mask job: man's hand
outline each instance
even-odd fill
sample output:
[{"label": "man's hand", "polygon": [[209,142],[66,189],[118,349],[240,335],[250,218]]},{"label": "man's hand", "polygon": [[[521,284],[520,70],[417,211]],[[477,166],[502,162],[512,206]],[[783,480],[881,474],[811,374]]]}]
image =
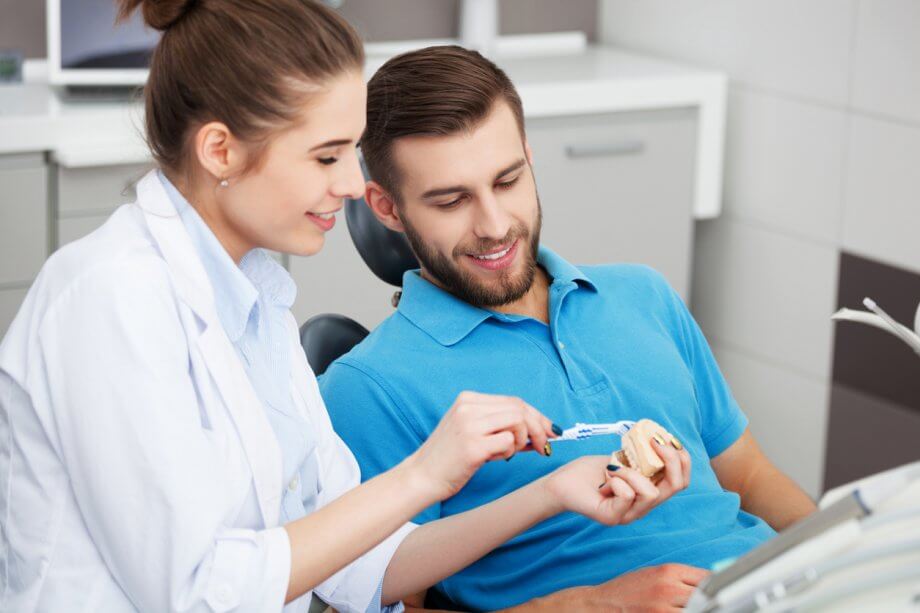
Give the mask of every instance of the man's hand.
[{"label": "man's hand", "polygon": [[508,612],[521,613],[528,611],[640,611],[644,612],[675,611],[685,606],[695,588],[709,573],[703,569],[679,564],[667,564],[660,566],[645,568],[625,574],[597,586],[576,587],[561,591],[514,608]]}]

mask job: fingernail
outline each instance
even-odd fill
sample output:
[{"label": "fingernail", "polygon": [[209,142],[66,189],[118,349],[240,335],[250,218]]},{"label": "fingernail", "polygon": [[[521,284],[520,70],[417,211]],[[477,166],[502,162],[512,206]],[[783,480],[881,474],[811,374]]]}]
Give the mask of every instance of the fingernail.
[{"label": "fingernail", "polygon": [[666,443],[666,442],[660,435],[656,434],[653,437],[654,441],[663,447]]},{"label": "fingernail", "polygon": [[558,425],[554,423],[552,425],[552,432],[558,436],[562,435],[563,431],[563,429]]},{"label": "fingernail", "polygon": [[514,456],[514,454],[512,454],[512,455],[506,458],[505,459],[506,462],[510,461]]},{"label": "fingernail", "polygon": [[671,436],[671,443],[673,447],[679,451],[683,449],[683,446],[678,439],[672,435]]},{"label": "fingernail", "polygon": [[546,457],[547,456],[551,456],[552,454],[552,448],[549,442],[547,442],[544,446],[543,450]]},{"label": "fingernail", "polygon": [[602,483],[598,486],[598,489],[602,489],[606,483],[606,482]]},{"label": "fingernail", "polygon": [[607,468],[607,470],[611,472],[615,472],[619,470],[620,466],[613,464],[608,464],[606,468]]}]

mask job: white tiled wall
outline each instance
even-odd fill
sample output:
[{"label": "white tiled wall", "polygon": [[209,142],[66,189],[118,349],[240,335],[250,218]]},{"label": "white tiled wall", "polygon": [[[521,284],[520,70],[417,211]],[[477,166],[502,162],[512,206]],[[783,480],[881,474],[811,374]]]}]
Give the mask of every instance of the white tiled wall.
[{"label": "white tiled wall", "polygon": [[[742,351],[728,348],[715,342],[713,347],[716,358],[726,378],[731,381],[736,399],[749,417],[751,431],[766,453],[784,472],[795,476],[800,485],[811,495],[816,496],[821,492],[824,469],[824,447],[821,435],[814,434],[826,432],[827,424],[827,413],[823,408],[828,402],[829,389],[823,379],[808,376],[780,364],[753,357]],[[782,436],[774,435],[778,424],[782,429]]]},{"label": "white tiled wall", "polygon": [[815,495],[820,491],[826,432],[833,330],[828,318],[836,306],[838,252],[843,249],[920,272],[920,36],[920,2],[914,0],[707,0],[601,0],[601,41],[687,62],[722,69],[730,75],[724,214],[718,221],[698,222],[691,306],[714,347],[734,392],[751,417],[753,433],[774,460]]},{"label": "white tiled wall", "polygon": [[[846,174],[846,196],[844,204],[842,242],[848,251],[882,260],[907,269],[920,272],[920,121],[917,126],[856,115],[851,120],[849,156]],[[918,47],[917,68],[920,72],[920,47]]]},{"label": "white tiled wall", "polygon": [[782,233],[832,244],[839,238],[845,154],[846,116],[844,112],[758,92],[736,83],[729,95],[726,152],[726,167],[723,206],[727,216],[753,221]]},{"label": "white tiled wall", "polygon": [[807,241],[731,218],[722,218],[698,224],[694,268],[693,307],[699,323],[710,339],[745,349],[749,354],[777,363],[785,364],[801,373],[824,379],[830,375],[832,327],[828,316],[835,310],[838,259],[836,248]]},{"label": "white tiled wall", "polygon": [[847,100],[849,62],[853,24],[857,0],[696,0],[689,2],[670,0],[601,0],[601,39],[648,52],[724,70],[736,81],[829,103],[842,104]]},{"label": "white tiled wall", "polygon": [[920,36],[920,3],[915,0],[861,0],[858,12],[857,30],[854,40],[854,55],[852,69],[852,94],[850,102],[856,109],[920,123]]}]

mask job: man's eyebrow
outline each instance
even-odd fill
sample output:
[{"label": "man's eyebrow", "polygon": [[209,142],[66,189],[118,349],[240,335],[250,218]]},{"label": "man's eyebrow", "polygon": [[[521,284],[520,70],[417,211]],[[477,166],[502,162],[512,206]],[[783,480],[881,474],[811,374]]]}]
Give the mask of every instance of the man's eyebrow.
[{"label": "man's eyebrow", "polygon": [[330,140],[320,144],[313,147],[309,150],[310,152],[321,149],[332,147],[340,146],[349,144],[353,142],[351,139],[338,139],[334,140]]},{"label": "man's eyebrow", "polygon": [[510,173],[522,167],[526,164],[526,158],[522,158],[507,167],[499,172],[495,177],[495,181],[497,181],[505,176]]},{"label": "man's eyebrow", "polygon": [[[426,191],[421,195],[421,199],[428,199],[440,196],[461,192],[468,191],[468,187],[461,185],[448,186],[450,187],[436,188]],[[526,159],[522,158],[512,164],[497,173],[494,180],[497,181],[507,175],[522,167],[526,164]]]},{"label": "man's eyebrow", "polygon": [[428,199],[440,196],[461,192],[468,191],[468,188],[462,185],[457,185],[455,186],[445,187],[428,190],[421,195],[421,199]]}]

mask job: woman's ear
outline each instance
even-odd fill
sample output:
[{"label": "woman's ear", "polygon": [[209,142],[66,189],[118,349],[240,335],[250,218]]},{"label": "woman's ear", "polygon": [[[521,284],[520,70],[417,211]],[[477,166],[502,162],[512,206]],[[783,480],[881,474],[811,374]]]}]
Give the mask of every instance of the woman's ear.
[{"label": "woman's ear", "polygon": [[242,142],[236,139],[225,124],[214,121],[201,126],[195,134],[194,145],[194,152],[199,163],[214,179],[216,183],[231,178],[241,172],[245,166],[246,152]]},{"label": "woman's ear", "polygon": [[389,194],[380,184],[372,180],[366,184],[365,197],[365,201],[379,221],[388,228],[397,232],[405,232],[404,227],[400,219],[396,204]]}]

